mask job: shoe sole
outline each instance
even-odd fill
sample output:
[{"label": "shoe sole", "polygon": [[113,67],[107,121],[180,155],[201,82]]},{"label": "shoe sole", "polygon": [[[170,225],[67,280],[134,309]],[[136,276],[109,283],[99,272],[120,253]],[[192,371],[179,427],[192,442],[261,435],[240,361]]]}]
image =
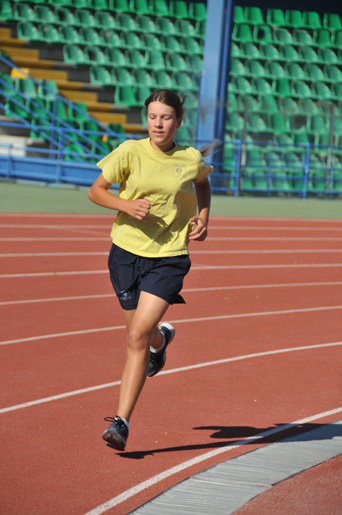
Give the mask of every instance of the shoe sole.
[{"label": "shoe sole", "polygon": [[119,436],[105,431],[102,436],[102,438],[106,441],[109,446],[115,449],[123,451],[125,448],[126,442],[123,441]]}]

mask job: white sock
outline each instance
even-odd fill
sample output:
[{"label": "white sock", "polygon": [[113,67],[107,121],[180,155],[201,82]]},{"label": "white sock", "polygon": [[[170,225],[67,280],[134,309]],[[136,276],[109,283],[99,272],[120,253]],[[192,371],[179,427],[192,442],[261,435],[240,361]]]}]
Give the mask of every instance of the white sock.
[{"label": "white sock", "polygon": [[154,348],[150,346],[150,351],[153,353],[159,353],[165,346],[165,336],[163,332],[161,331],[160,331],[162,335],[163,339],[163,341],[162,346],[158,349],[154,349]]}]

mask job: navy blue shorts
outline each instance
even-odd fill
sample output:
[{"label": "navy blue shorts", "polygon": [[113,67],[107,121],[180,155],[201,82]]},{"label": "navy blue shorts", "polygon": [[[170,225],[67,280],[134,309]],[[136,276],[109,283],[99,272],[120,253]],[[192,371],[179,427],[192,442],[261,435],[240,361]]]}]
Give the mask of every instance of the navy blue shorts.
[{"label": "navy blue shorts", "polygon": [[179,293],[183,286],[183,280],[192,265],[188,255],[182,255],[169,257],[155,258],[149,258],[136,255],[126,251],[119,247],[113,244],[109,255],[108,264],[112,284],[120,303],[121,307],[126,310],[131,310],[136,309],[141,291],[145,291],[163,299],[170,304],[181,303],[186,303]]}]

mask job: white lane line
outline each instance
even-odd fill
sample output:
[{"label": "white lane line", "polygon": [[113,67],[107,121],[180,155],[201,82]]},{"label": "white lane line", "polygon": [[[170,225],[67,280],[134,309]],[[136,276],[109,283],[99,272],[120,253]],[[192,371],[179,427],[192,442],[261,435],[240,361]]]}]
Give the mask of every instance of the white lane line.
[{"label": "white lane line", "polygon": [[310,423],[316,420],[328,417],[342,412],[342,407],[324,412],[281,426],[268,430],[255,436],[249,437],[235,444],[228,443],[219,448],[195,457],[160,473],[138,484],[88,512],[84,515],[99,515],[120,504],[141,492],[170,477],[195,465],[221,454],[230,452],[243,446],[249,444],[256,442],[262,439],[295,427],[299,425]]},{"label": "white lane line", "polygon": [[[286,310],[262,312],[233,314],[231,315],[220,315],[208,317],[192,318],[175,320],[171,320],[168,322],[180,324],[183,323],[210,321],[217,320],[223,320],[254,317],[294,314],[302,313],[315,312],[339,310],[342,309],[342,305],[335,306],[328,306],[308,308],[292,309]],[[116,326],[67,332],[50,334],[24,338],[9,340],[0,342],[0,346],[31,341],[35,341],[70,336],[100,332],[112,331],[127,328],[123,325],[121,326]]]},{"label": "white lane line", "polygon": [[[249,269],[253,270],[264,269],[286,269],[288,268],[293,269],[297,268],[301,269],[306,268],[325,268],[342,267],[342,263],[325,263],[315,264],[309,263],[311,264],[285,264],[253,265],[224,265],[220,266],[210,265],[197,265],[192,266],[190,272],[208,270],[245,270]],[[108,274],[108,270],[86,270],[84,271],[76,271],[54,272],[40,272],[17,274],[0,274],[0,278],[4,279],[11,278],[36,277],[46,277],[80,275],[103,274]]]},{"label": "white lane line", "polygon": [[[195,370],[211,366],[215,366],[234,362],[263,357],[294,352],[341,346],[342,342],[332,342],[306,346],[295,347],[262,352],[243,355],[207,362],[161,371],[157,376],[167,375],[182,372]],[[63,399],[69,397],[91,392],[102,389],[121,385],[121,381],[116,381],[114,382],[107,383],[60,394],[8,407],[0,409],[0,414],[18,410],[53,401]]]},{"label": "white lane line", "polygon": [[[342,281],[336,281],[334,282],[321,282],[299,283],[264,284],[247,285],[227,286],[208,287],[198,288],[186,288],[181,291],[184,293],[190,293],[214,291],[231,291],[253,289],[283,288],[302,287],[329,286],[338,286],[342,285]],[[115,297],[115,292],[107,294],[81,295],[81,296],[58,297],[9,301],[4,301],[0,302],[0,306],[6,306],[22,304],[28,304],[52,302],[83,300],[92,300],[113,297]]]},{"label": "white lane line", "polygon": [[[190,255],[201,255],[205,254],[212,255],[219,255],[223,254],[228,255],[237,255],[241,254],[244,255],[267,254],[296,254],[337,253],[341,253],[342,249],[261,249],[247,249],[239,250],[236,249],[232,250],[192,250]],[[61,257],[84,256],[107,256],[109,251],[97,251],[93,252],[83,251],[81,252],[62,252],[18,253],[8,253],[0,254],[0,258],[44,257]]]}]

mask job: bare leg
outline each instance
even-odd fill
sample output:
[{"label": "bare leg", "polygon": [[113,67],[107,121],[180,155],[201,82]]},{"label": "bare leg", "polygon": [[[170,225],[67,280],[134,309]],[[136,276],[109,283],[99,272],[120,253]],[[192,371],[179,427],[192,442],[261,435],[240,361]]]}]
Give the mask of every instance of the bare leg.
[{"label": "bare leg", "polygon": [[149,361],[149,349],[152,338],[155,347],[158,348],[162,346],[162,336],[157,328],[158,323],[168,308],[169,304],[162,299],[146,292],[141,292],[138,306],[136,310],[124,312],[125,319],[128,331],[127,344],[127,357],[122,377],[120,392],[119,406],[116,414],[129,421],[146,379]]}]

